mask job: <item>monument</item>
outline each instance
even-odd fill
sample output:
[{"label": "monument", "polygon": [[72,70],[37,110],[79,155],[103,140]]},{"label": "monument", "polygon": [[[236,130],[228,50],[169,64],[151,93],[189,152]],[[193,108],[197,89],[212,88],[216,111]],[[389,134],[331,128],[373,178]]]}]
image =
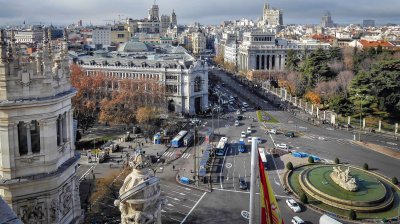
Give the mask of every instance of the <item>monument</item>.
[{"label": "monument", "polygon": [[344,189],[350,191],[354,192],[358,190],[356,179],[350,175],[350,169],[349,167],[344,171],[341,170],[340,166],[336,166],[338,167],[333,167],[333,171],[330,175],[330,176],[334,182]]},{"label": "monument", "polygon": [[0,30],[0,195],[3,199],[13,210],[23,223],[80,223],[81,209],[79,195],[79,181],[76,176],[79,157],[75,152],[75,134],[73,130],[73,110],[70,99],[76,94],[76,90],[71,87],[68,51],[68,38],[65,31],[64,40],[52,41],[50,29],[44,32],[43,42],[38,44],[37,52],[28,55],[16,41],[13,30],[7,36],[5,30]]},{"label": "monument", "polygon": [[115,206],[118,206],[121,213],[121,224],[161,224],[161,209],[162,201],[160,198],[160,190],[159,179],[153,176],[148,166],[150,163],[147,157],[141,152],[137,152],[132,157],[129,164],[133,171],[126,177],[122,186],[119,192],[120,194],[119,199],[114,202]]}]

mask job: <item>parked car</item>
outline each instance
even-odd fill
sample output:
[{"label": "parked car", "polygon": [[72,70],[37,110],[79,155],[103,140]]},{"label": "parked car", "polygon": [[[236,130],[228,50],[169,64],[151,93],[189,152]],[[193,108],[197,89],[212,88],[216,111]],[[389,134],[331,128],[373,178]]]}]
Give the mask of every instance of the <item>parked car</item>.
[{"label": "parked car", "polygon": [[241,144],[239,144],[238,149],[238,150],[240,153],[244,153],[246,150],[245,145]]},{"label": "parked car", "polygon": [[301,212],[301,209],[299,205],[293,198],[290,198],[286,200],[286,203],[290,209],[297,213],[297,212]]},{"label": "parked car", "polygon": [[239,185],[240,189],[245,190],[247,189],[247,184],[244,178],[242,177],[240,177],[239,180]]},{"label": "parked car", "polygon": [[291,138],[295,137],[295,135],[293,131],[289,131],[284,134],[286,137],[290,137]]},{"label": "parked car", "polygon": [[246,138],[247,135],[246,132],[242,131],[241,133],[241,137],[244,138]]},{"label": "parked car", "polygon": [[247,112],[246,107],[242,107],[241,110],[242,112],[246,112],[246,110]]},{"label": "parked car", "polygon": [[237,120],[242,120],[243,118],[243,116],[242,115],[238,115],[237,118]]},{"label": "parked car", "polygon": [[281,144],[276,144],[276,147],[282,149],[289,149],[288,145],[284,143],[279,143]]},{"label": "parked car", "polygon": [[304,224],[305,223],[300,217],[296,216],[294,216],[291,221],[293,224]]},{"label": "parked car", "polygon": [[237,126],[241,125],[240,124],[238,120],[235,120],[235,121],[234,125]]},{"label": "parked car", "polygon": [[277,129],[270,129],[270,131],[269,129],[267,133],[273,134],[277,134]]},{"label": "parked car", "polygon": [[239,108],[236,112],[237,115],[240,115],[241,114],[241,110]]},{"label": "parked car", "polygon": [[250,134],[252,133],[252,131],[251,127],[248,127],[247,129],[247,133]]},{"label": "parked car", "polygon": [[242,103],[243,107],[246,107],[246,109],[249,105],[245,102]]}]

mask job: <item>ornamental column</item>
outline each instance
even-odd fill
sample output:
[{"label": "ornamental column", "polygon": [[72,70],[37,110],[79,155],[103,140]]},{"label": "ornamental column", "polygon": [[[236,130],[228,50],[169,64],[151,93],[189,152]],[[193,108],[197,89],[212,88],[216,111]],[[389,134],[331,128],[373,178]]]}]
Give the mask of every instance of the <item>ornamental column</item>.
[{"label": "ornamental column", "polygon": [[25,127],[26,127],[27,141],[28,155],[32,155],[32,151],[31,140],[30,125],[28,122]]}]

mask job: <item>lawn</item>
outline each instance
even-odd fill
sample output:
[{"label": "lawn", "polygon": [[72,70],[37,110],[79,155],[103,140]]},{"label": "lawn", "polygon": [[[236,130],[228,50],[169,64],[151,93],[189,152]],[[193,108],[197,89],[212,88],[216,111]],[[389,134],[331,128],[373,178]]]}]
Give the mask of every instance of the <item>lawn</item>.
[{"label": "lawn", "polygon": [[265,111],[263,111],[257,110],[257,117],[259,122],[275,123],[279,123],[279,121],[270,114]]}]

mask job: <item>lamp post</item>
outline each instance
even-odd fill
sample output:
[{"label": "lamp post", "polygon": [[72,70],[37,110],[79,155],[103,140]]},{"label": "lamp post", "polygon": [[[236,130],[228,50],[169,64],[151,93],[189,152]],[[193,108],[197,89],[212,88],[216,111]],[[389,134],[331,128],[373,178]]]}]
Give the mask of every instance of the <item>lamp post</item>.
[{"label": "lamp post", "polygon": [[361,139],[362,123],[362,97],[364,97],[364,95],[362,94],[356,94],[356,97],[357,95],[360,99],[360,114],[359,129],[359,140],[361,143]]}]

